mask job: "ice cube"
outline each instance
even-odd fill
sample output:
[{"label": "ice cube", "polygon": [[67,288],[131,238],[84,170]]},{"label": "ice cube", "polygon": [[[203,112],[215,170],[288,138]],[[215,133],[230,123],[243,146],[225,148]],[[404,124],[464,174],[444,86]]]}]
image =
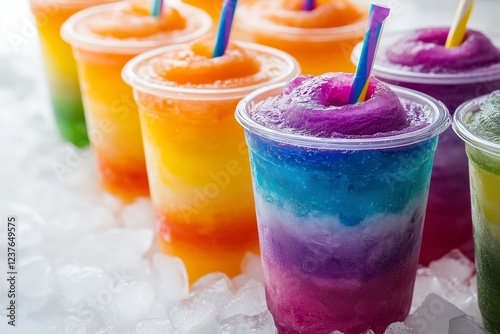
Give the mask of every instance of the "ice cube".
[{"label": "ice cube", "polygon": [[418,268],[417,272],[412,303],[411,313],[413,313],[423,302],[429,293],[433,293],[440,294],[444,289],[443,284],[437,277],[433,271],[427,268],[422,267]]},{"label": "ice cube", "polygon": [[451,319],[449,322],[449,329],[448,334],[487,334],[487,332],[475,322],[473,317],[466,315]]},{"label": "ice cube", "polygon": [[245,286],[241,287],[231,300],[220,308],[220,318],[223,319],[229,318],[233,316],[239,315],[252,316],[260,314],[267,310],[266,305],[265,292],[263,286],[258,281],[251,279]]},{"label": "ice cube", "polygon": [[261,260],[260,256],[254,254],[249,252],[247,252],[243,258],[241,266],[242,272],[246,274],[252,278],[264,284],[264,277]]},{"label": "ice cube", "polygon": [[385,334],[413,334],[412,330],[406,326],[403,322],[398,322],[394,323],[389,326],[388,327],[384,333]]},{"label": "ice cube", "polygon": [[464,315],[465,313],[446,300],[431,292],[425,299],[421,306],[405,320],[405,325],[412,329],[414,333],[423,334],[430,334],[445,333],[448,331],[450,319]]},{"label": "ice cube", "polygon": [[[54,275],[52,271],[52,266],[46,258],[42,256],[32,256],[27,258],[21,257],[18,267],[19,279],[19,286],[23,288],[19,289],[19,294],[28,297],[40,297],[48,295],[52,292],[54,283]],[[32,279],[36,277],[36,281]]]},{"label": "ice cube", "polygon": [[166,319],[142,319],[136,326],[136,334],[174,334],[175,330],[172,325],[170,321]]},{"label": "ice cube", "polygon": [[276,334],[277,331],[271,314],[267,311],[253,316],[249,316],[240,314],[223,320],[215,332],[215,334],[253,334],[251,333],[260,334]]},{"label": "ice cube", "polygon": [[57,277],[60,291],[62,296],[73,305],[81,302],[89,298],[97,298],[99,291],[108,289],[113,283],[111,275],[109,275],[101,268],[93,266],[81,266],[73,264],[69,264],[60,267],[57,271]]},{"label": "ice cube", "polygon": [[160,253],[153,254],[153,263],[159,275],[159,298],[160,302],[165,303],[169,308],[179,300],[188,296],[189,292],[189,284],[187,272],[184,264],[180,258],[165,255]]},{"label": "ice cube", "polygon": [[138,198],[132,203],[124,207],[121,214],[121,219],[126,227],[131,228],[144,228],[155,229],[155,222],[151,200],[147,198]]},{"label": "ice cube", "polygon": [[431,269],[438,277],[453,280],[457,280],[463,283],[468,283],[473,276],[475,272],[475,266],[473,262],[469,260],[466,256],[462,254],[459,250],[455,249],[450,252],[444,256],[439,260],[433,261],[429,264],[429,269]]},{"label": "ice cube", "polygon": [[477,323],[481,325],[483,324],[481,315],[478,304],[477,285],[477,279],[474,275],[470,280],[468,290],[467,288],[467,293],[470,297],[469,301],[459,306],[465,313],[473,317]]},{"label": "ice cube", "polygon": [[205,275],[198,280],[192,285],[192,293],[198,297],[203,298],[220,307],[228,302],[236,291],[236,287],[235,287],[230,279],[225,274],[216,272]]},{"label": "ice cube", "polygon": [[197,297],[192,297],[190,298],[184,299],[177,303],[170,311],[170,320],[175,329],[182,334],[202,334],[211,333],[216,328],[217,324],[216,315],[217,317],[217,308],[215,304],[207,300]]},{"label": "ice cube", "polygon": [[[24,305],[18,312],[22,314],[32,313],[38,311],[48,303],[54,290],[54,274],[52,271],[52,267],[45,257],[39,256],[31,256],[29,257],[20,259],[18,267],[18,298],[18,303]],[[10,278],[8,274],[6,278]],[[36,277],[36,280],[32,279]]]},{"label": "ice cube", "polygon": [[102,234],[88,237],[82,240],[72,249],[67,258],[75,260],[82,264],[93,265],[108,266],[139,262],[151,246],[153,240],[154,232],[148,229],[112,229]]},{"label": "ice cube", "polygon": [[155,292],[153,287],[147,282],[131,282],[127,284],[124,284],[123,288],[119,289],[116,291],[111,291],[111,301],[109,305],[109,309],[120,325],[130,325],[147,316],[148,312],[155,302]]}]

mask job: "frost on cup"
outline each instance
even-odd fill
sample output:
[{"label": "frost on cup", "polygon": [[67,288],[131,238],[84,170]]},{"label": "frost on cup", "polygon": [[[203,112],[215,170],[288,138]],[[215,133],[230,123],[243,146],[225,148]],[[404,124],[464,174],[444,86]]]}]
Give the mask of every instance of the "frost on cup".
[{"label": "frost on cup", "polygon": [[249,41],[278,48],[290,54],[297,59],[304,74],[312,74],[317,75],[327,72],[334,71],[353,72],[355,68],[350,61],[350,54],[357,42],[361,41],[365,33],[368,13],[364,8],[367,4],[352,0],[333,0],[317,1],[317,7],[311,11],[302,10],[303,0],[249,0],[241,2],[236,13],[234,37],[240,40]]},{"label": "frost on cup", "polygon": [[465,141],[469,165],[472,206],[472,214],[477,272],[479,305],[485,326],[488,331],[494,334],[500,333],[500,198],[499,194],[500,188],[500,90],[489,95],[477,98],[464,104],[458,108],[455,114],[453,127],[459,137]]},{"label": "frost on cup", "polygon": [[123,79],[133,87],[135,99],[139,108],[151,194],[159,228],[159,241],[164,252],[184,259],[191,282],[209,272],[221,271],[231,276],[240,273],[240,264],[246,251],[258,252],[258,243],[255,213],[247,151],[242,130],[233,116],[238,101],[253,90],[272,83],[285,82],[299,73],[298,65],[292,57],[278,50],[253,44],[240,43],[230,44],[223,57],[211,58],[215,43],[206,39],[194,43],[168,47],[146,53],[129,62],[123,72]]},{"label": "frost on cup", "polygon": [[101,179],[104,188],[126,201],[149,194],[146,166],[137,106],[134,101],[132,89],[121,79],[121,72],[126,63],[136,55],[161,46],[178,44],[191,41],[204,35],[210,30],[211,21],[207,14],[200,10],[191,6],[179,4],[166,6],[157,18],[151,15],[151,1],[128,1],[94,7],[80,12],[69,19],[62,28],[62,35],[72,45],[77,64],[81,83],[90,140],[98,162]]},{"label": "frost on cup", "polygon": [[400,88],[391,88],[372,78],[365,103],[347,104],[352,84],[352,75],[329,73],[318,77],[298,77],[287,84],[263,89],[249,95],[238,106],[236,117],[244,128],[249,149],[268,305],[280,333],[327,333],[338,330],[347,334],[358,334],[370,329],[381,334],[390,323],[404,320],[410,309],[417,266],[433,158],[438,136],[450,124],[445,106],[424,94]]},{"label": "frost on cup", "polygon": [[[468,30],[463,43],[459,47],[448,48],[444,46],[448,34],[449,28],[426,28],[419,30],[384,34],[379,50],[378,56],[373,72],[374,76],[386,82],[425,93],[443,102],[452,114],[459,105],[468,100],[491,92],[500,88],[500,36],[472,30]],[[472,226],[470,204],[468,165],[463,142],[450,128],[440,136],[439,144],[436,152],[432,175],[420,260],[423,265],[441,257],[453,249],[458,248],[472,260],[474,256],[473,251]],[[361,45],[357,45],[353,53],[353,62],[357,62]]]},{"label": "frost on cup", "polygon": [[40,41],[47,74],[53,110],[56,122],[60,132],[64,139],[78,146],[86,146],[88,142],[87,132],[77,75],[76,65],[70,47],[60,36],[60,28],[64,21],[73,14],[85,8],[104,3],[114,2],[118,0],[30,0],[31,9],[34,16],[40,37]]}]

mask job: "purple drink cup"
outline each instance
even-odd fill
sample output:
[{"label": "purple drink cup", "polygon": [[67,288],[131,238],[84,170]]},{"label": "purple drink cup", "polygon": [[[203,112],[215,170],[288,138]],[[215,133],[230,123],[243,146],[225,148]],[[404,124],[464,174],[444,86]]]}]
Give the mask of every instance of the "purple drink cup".
[{"label": "purple drink cup", "polygon": [[[448,49],[444,47],[448,28],[431,28],[418,39],[413,39],[414,31],[410,31],[384,34],[379,50],[377,61],[374,67],[373,75],[384,82],[422,92],[442,101],[453,115],[458,106],[468,100],[500,89],[500,53],[498,49],[491,59],[481,59],[486,65],[473,65],[476,52],[481,58],[488,52],[495,52],[484,45],[486,41],[479,35],[466,40],[465,48],[460,47]],[[472,232],[472,223],[468,169],[468,162],[463,141],[450,128],[441,135],[434,161],[420,257],[420,263],[426,265],[431,261],[441,257],[456,247],[472,260],[474,259],[474,250]],[[351,56],[355,64],[359,57],[360,45],[358,45]],[[422,41],[437,46],[426,51],[423,44],[417,44]],[[431,70],[439,67],[441,63],[449,67],[447,71]],[[398,59],[399,64],[393,64],[389,58]],[[499,46],[500,36],[492,39]],[[420,63],[418,68],[411,66],[412,63]],[[475,31],[469,30],[468,34],[475,34]],[[394,43],[398,44],[395,51]],[[406,46],[407,52],[402,51]]]}]

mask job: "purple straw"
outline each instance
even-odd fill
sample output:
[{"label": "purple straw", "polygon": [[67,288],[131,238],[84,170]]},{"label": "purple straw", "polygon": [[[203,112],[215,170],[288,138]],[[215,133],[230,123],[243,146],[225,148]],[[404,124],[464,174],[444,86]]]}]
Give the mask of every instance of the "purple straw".
[{"label": "purple straw", "polygon": [[311,11],[315,9],[316,5],[316,1],[314,0],[304,0],[302,7],[303,10],[307,11]]}]

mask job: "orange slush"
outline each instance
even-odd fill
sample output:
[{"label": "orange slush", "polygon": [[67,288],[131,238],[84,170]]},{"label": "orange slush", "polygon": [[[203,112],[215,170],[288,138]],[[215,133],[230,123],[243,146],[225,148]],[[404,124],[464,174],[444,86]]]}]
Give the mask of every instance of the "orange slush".
[{"label": "orange slush", "polygon": [[94,7],[81,12],[71,17],[63,26],[62,33],[65,39],[72,44],[74,55],[77,62],[88,126],[89,137],[98,162],[103,187],[126,201],[132,201],[135,197],[149,194],[146,166],[138,113],[132,90],[121,78],[121,72],[126,63],[135,56],[156,47],[191,41],[205,34],[210,29],[211,20],[203,11],[187,5],[165,6],[160,17],[152,17],[150,13],[151,1],[130,1]]},{"label": "orange slush", "polygon": [[238,125],[233,115],[238,101],[253,90],[269,84],[287,81],[299,73],[298,65],[292,57],[276,49],[248,43],[230,44],[224,56],[212,59],[213,41],[202,40],[193,44],[162,48],[142,55],[129,62],[123,72],[124,79],[134,88],[136,102],[138,103],[146,155],[151,195],[158,223],[160,245],[164,252],[182,258],[186,265],[191,282],[212,271],[220,271],[232,276],[239,274],[241,261],[246,251],[259,252],[255,212],[247,151],[242,130]]},{"label": "orange slush", "polygon": [[304,74],[320,75],[326,72],[352,72],[356,69],[350,60],[350,55],[355,45],[362,40],[366,29],[367,11],[361,6],[352,0],[318,0],[315,9],[311,11],[301,10],[304,0],[248,0],[242,2],[236,12],[234,38],[240,40],[249,41],[278,48],[292,55],[298,60]]},{"label": "orange slush", "polygon": [[77,76],[76,66],[70,47],[60,36],[60,27],[67,18],[76,12],[94,5],[116,1],[118,0],[30,0],[31,7],[37,26],[47,74],[49,82],[49,88],[56,122],[60,132],[65,139],[78,146],[86,146],[88,142],[87,132]]},{"label": "orange slush", "polygon": [[222,7],[223,3],[223,0],[181,0],[185,3],[202,9],[208,13],[211,16],[214,23],[213,27],[217,28],[217,24],[216,24],[219,20]]}]

